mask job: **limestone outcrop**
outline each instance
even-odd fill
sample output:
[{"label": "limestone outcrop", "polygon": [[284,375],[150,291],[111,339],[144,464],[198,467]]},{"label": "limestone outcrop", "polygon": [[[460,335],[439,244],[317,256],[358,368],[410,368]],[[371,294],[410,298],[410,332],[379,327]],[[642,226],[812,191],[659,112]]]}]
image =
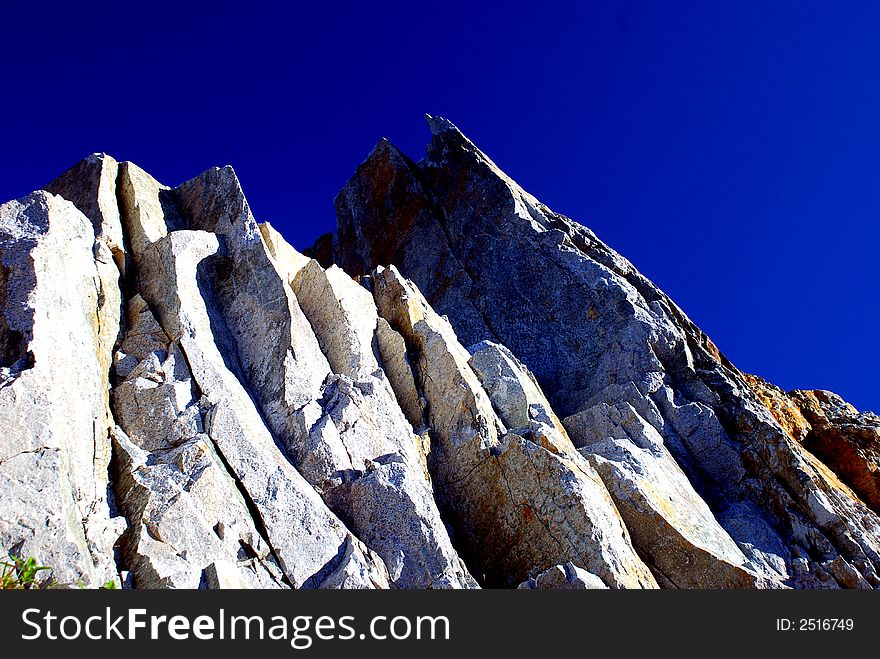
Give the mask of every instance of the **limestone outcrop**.
[{"label": "limestone outcrop", "polygon": [[64,585],[81,584],[99,586],[114,578],[117,569],[112,549],[125,526],[124,518],[114,514],[109,496],[111,446],[108,380],[112,356],[112,345],[119,330],[119,316],[102,292],[109,264],[98,260],[105,258],[91,221],[69,201],[43,190],[23,198],[0,206],[0,400],[0,424],[3,428],[0,450],[0,555],[37,556],[42,564],[56,566],[53,578]]},{"label": "limestone outcrop", "polygon": [[270,224],[257,222],[232,167],[215,168],[171,188],[133,164],[95,153],[29,196],[0,205],[0,489],[0,555],[34,556],[56,584],[98,587],[110,582],[136,588],[514,588],[527,589],[716,588],[879,588],[880,578],[880,421],[827,391],[784,391],[737,370],[670,299],[586,227],[551,210],[516,184],[444,118],[428,117],[432,140],[424,160],[414,162],[383,139],[336,197],[337,230],[300,254]]}]

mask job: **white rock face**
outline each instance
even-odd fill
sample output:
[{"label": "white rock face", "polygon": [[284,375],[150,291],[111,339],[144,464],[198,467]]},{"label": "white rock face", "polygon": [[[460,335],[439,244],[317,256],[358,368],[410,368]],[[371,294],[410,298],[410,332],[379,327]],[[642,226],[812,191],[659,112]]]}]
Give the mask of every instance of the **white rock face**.
[{"label": "white rock face", "polygon": [[[205,434],[213,443],[216,453],[243,495],[260,516],[252,523],[262,529],[288,584],[294,587],[387,587],[386,567],[343,526],[286,458],[260,412],[286,433],[292,413],[283,403],[304,399],[303,384],[316,379],[312,362],[294,378],[290,357],[300,344],[290,345],[290,317],[297,317],[304,328],[308,326],[288,288],[273,268],[231,169],[213,170],[177,189],[170,191],[133,167],[125,165],[129,181],[122,188],[127,232],[140,238],[131,243],[141,293],[173,347],[167,353],[173,358],[178,348],[189,373],[172,372],[156,390],[148,393],[139,369],[168,371],[167,359],[158,361],[154,354],[127,376],[119,389],[139,388],[138,397],[150,397],[158,418],[169,420],[170,436],[156,422],[148,448]],[[309,354],[322,371],[326,362],[311,335],[314,350]],[[143,343],[141,336],[154,330],[148,321],[144,330],[134,329],[131,339]],[[241,269],[228,270],[230,249]],[[201,225],[224,233],[182,228]],[[309,346],[310,332],[295,334]],[[266,401],[261,410],[254,405],[254,395]],[[278,354],[286,370],[273,368]],[[241,284],[241,295],[233,297],[228,293]],[[133,421],[135,437],[144,435]],[[199,394],[187,396],[188,386]]]},{"label": "white rock face", "polygon": [[211,581],[217,566],[241,588],[284,588],[283,576],[266,541],[254,526],[244,500],[215,452],[210,438],[203,433],[166,450],[149,453],[138,449],[120,430],[114,435],[119,471],[117,486],[120,493],[120,504],[133,523],[124,558],[137,588],[195,588],[213,585]]},{"label": "white rock face", "polygon": [[[140,270],[144,297],[157,312],[165,332],[181,346],[203,399],[205,429],[257,510],[286,577],[294,587],[321,586],[329,579],[344,587],[387,587],[387,574],[383,566],[343,525],[324,505],[320,498],[281,453],[248,392],[226,362],[234,353],[227,348],[225,356],[218,347],[224,340],[215,341],[217,311],[210,312],[199,288],[197,270],[202,261],[217,252],[219,245],[216,235],[201,231],[175,231],[155,243],[142,255]],[[168,281],[176,282],[175,290],[160,284]]]},{"label": "white rock face", "polygon": [[706,503],[699,497],[674,459],[664,446],[662,436],[626,403],[619,408],[602,404],[567,419],[565,423],[584,455],[602,477],[638,546],[645,552],[657,572],[677,587],[695,587],[742,588],[755,586],[758,577],[744,567],[747,561],[739,547],[717,521]]},{"label": "white rock face", "polygon": [[210,232],[218,238],[218,249],[201,267],[201,294],[212,298],[217,318],[227,329],[231,350],[237,354],[242,380],[254,395],[270,429],[284,443],[292,442],[294,429],[293,413],[305,404],[319,397],[323,381],[330,372],[330,367],[285,277],[277,270],[232,168],[213,168],[175,189],[178,207],[189,228]]},{"label": "white rock face", "polygon": [[322,351],[327,356],[332,372],[355,379],[368,378],[380,369],[373,346],[378,316],[371,294],[337,267],[332,266],[325,271],[316,261],[311,260],[291,279],[291,284],[304,311],[317,335]]},{"label": "white rock face", "polygon": [[[324,474],[313,474],[313,483],[323,491],[330,507],[349,523],[352,530],[382,557],[396,586],[408,588],[477,587],[454,548],[436,505],[419,440],[404,415],[382,367],[377,335],[379,317],[371,294],[335,266],[325,271],[316,261],[310,261],[297,272],[291,283],[334,373],[326,382],[319,405],[322,414],[311,423],[309,446],[341,446],[343,450],[323,463]],[[296,450],[306,461],[311,451]]]},{"label": "white rock face", "polygon": [[482,383],[501,419],[508,427],[515,428],[526,427],[535,417],[542,417],[553,424],[560,432],[566,432],[555,416],[549,403],[532,375],[505,346],[489,341],[484,341],[468,348],[471,355],[469,363]]},{"label": "white rock face", "polygon": [[571,457],[577,455],[565,428],[556,416],[540,387],[526,367],[504,346],[490,341],[484,341],[468,348],[471,355],[468,363],[477,375],[501,421],[516,432],[532,436],[543,446],[552,452]]},{"label": "white rock face", "polygon": [[[385,559],[393,582],[401,587],[476,586],[451,546],[420,462],[416,438],[399,407],[373,350],[377,316],[371,295],[337,268],[326,272],[314,261],[302,267],[290,248],[268,228],[259,230],[233,172],[229,168],[210,171],[176,189],[181,214],[192,227],[214,231],[220,242],[217,253],[205,262],[207,296],[216,301],[216,311],[228,330],[241,366],[241,379],[256,397],[269,426],[295,464],[333,510],[369,548]],[[371,484],[377,499],[386,501],[367,520],[353,513],[354,504],[348,493],[373,460],[382,460],[398,454],[411,478],[400,480],[401,489],[388,488],[376,477],[358,485],[359,492]],[[421,525],[401,526],[399,516],[382,518],[383,510],[393,515],[400,506],[423,510],[427,516]],[[433,556],[431,563],[424,563],[422,556]]]},{"label": "white rock face", "polygon": [[424,413],[425,401],[419,392],[415,377],[414,366],[411,362],[407,353],[407,347],[404,338],[389,325],[388,321],[379,316],[377,323],[376,338],[384,369],[402,410],[406,417],[415,428],[424,428]]},{"label": "white rock face", "polygon": [[176,225],[168,187],[161,184],[133,163],[123,161],[119,169],[119,181],[118,185],[128,242],[134,255],[140,255],[152,244],[168,234],[169,228],[184,228]]},{"label": "white rock face", "polygon": [[[225,575],[233,574],[242,587],[272,588],[282,586],[282,574],[267,542],[256,528],[242,496],[206,433],[203,412],[185,357],[179,347],[162,330],[145,301],[137,294],[128,304],[128,330],[117,354],[117,375],[126,370],[125,379],[114,388],[113,408],[117,421],[130,435],[118,429],[113,433],[116,456],[116,489],[120,506],[132,524],[125,550],[125,561],[137,588],[195,587],[212,584],[211,577],[218,569]],[[134,368],[121,365],[136,361]]]},{"label": "white rock face", "polygon": [[47,576],[60,583],[96,585],[119,580],[111,549],[125,526],[123,518],[112,517],[107,499],[110,456],[108,382],[112,353],[106,337],[118,333],[118,326],[101,328],[99,318],[112,322],[99,300],[103,280],[94,256],[96,239],[92,223],[71,203],[51,193],[40,192],[0,206],[0,424],[0,491],[0,555],[32,556],[53,570]]}]

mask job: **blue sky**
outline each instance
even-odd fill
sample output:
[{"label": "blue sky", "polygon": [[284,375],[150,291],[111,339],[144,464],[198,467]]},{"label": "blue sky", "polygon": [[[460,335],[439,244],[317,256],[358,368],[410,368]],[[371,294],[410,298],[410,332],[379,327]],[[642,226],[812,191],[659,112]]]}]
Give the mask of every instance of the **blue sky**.
[{"label": "blue sky", "polygon": [[880,208],[880,2],[695,2],[627,0],[567,2],[321,3],[243,3],[182,7],[158,1],[147,3],[0,4],[0,153],[0,199],[23,196],[93,150],[135,161],[167,184],[176,184],[213,165],[233,164],[259,220],[270,220],[300,249],[334,226],[332,198],[379,137],[386,136],[417,159],[429,138],[422,117],[425,112],[449,117],[506,171],[549,206],[588,225],[669,293],[741,369],[758,373],[785,388],[830,388],[862,408],[880,410],[876,374],[880,371],[878,221]]}]

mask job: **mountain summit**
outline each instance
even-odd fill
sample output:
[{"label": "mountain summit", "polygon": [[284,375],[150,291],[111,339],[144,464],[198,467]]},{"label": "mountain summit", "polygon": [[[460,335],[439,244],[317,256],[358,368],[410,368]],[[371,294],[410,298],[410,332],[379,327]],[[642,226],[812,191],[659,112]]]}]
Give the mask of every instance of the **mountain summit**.
[{"label": "mountain summit", "polygon": [[669,298],[587,228],[548,208],[510,179],[448,120],[428,115],[432,139],[424,159],[415,163],[386,140],[381,140],[336,198],[337,230],[300,255],[269,224],[256,222],[232,167],[214,168],[172,189],[134,165],[95,153],[41,190],[0,206],[0,483],[0,553],[37,557],[57,583],[100,585],[112,579],[137,588],[251,587],[256,588],[878,588],[880,580],[880,417],[860,412],[825,390],[786,392],[737,370]]}]

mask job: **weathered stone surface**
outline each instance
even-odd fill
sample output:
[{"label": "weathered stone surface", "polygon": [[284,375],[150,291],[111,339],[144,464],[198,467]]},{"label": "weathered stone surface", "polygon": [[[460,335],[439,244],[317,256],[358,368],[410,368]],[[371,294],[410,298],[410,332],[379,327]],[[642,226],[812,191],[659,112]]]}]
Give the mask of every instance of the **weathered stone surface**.
[{"label": "weathered stone surface", "polygon": [[382,557],[394,582],[401,587],[425,588],[452,587],[472,587],[477,586],[455,551],[436,506],[418,438],[400,408],[380,362],[377,333],[379,320],[372,295],[336,266],[325,270],[312,259],[297,272],[291,284],[334,373],[326,382],[320,405],[322,416],[310,427],[320,433],[322,440],[310,442],[314,447],[342,445],[345,454],[336,453],[336,461],[325,460],[323,477],[317,485],[334,511],[349,523],[354,533]]},{"label": "weathered stone surface", "polygon": [[423,427],[425,402],[418,389],[412,364],[409,358],[405,341],[403,337],[391,327],[385,319],[380,317],[377,321],[376,338],[384,369],[402,410],[406,417],[415,428]]},{"label": "weathered stone surface", "polygon": [[[198,296],[208,300],[209,330],[240,384],[256,398],[268,425],[300,470],[342,517],[352,521],[351,504],[341,492],[350,490],[350,482],[372,460],[399,450],[421,475],[415,436],[399,409],[392,392],[374,356],[372,347],[376,318],[371,296],[338,270],[327,277],[316,263],[310,273],[328,287],[313,294],[330,294],[312,302],[313,322],[322,321],[328,343],[323,353],[308,321],[290,288],[302,266],[308,264],[267,225],[258,228],[231,168],[213,169],[167,193],[162,204],[137,197],[162,195],[167,188],[149,180],[125,189],[136,197],[125,201],[128,208],[142,210],[130,213],[131,221],[144,226],[131,232],[147,237],[141,244],[156,245],[170,225],[210,231],[218,246],[197,265]],[[437,539],[445,533],[435,506],[434,519],[425,523],[439,529],[429,541],[447,559],[450,575],[424,573],[420,582],[410,572],[403,576],[400,586],[438,586],[443,579],[473,585],[448,540],[437,547]],[[339,275],[350,285],[343,303],[367,301],[367,326],[347,321],[335,327],[335,316],[321,317],[322,305],[331,303],[333,311],[342,309],[331,284]],[[162,409],[174,435],[191,426],[190,416],[170,403],[179,392],[167,387],[149,391]],[[375,524],[355,532],[369,543],[371,538],[400,540],[397,528]],[[149,247],[133,250],[143,279],[154,279]],[[422,477],[421,491],[395,494],[432,503],[430,484]],[[337,328],[341,337],[348,331],[367,336],[366,344],[333,342]],[[324,352],[334,360],[354,361],[351,369],[337,363],[343,373],[333,374]],[[154,442],[164,433],[162,424],[150,419],[145,427],[155,427]],[[136,378],[119,386],[123,393],[143,382]],[[356,560],[361,549],[355,541],[348,552]],[[344,582],[341,571],[333,578]],[[402,546],[417,557],[405,541]],[[136,419],[129,423],[137,431]]]},{"label": "weathered stone surface", "polygon": [[453,547],[434,500],[432,491],[421,470],[406,461],[398,454],[388,454],[369,466],[366,473],[352,483],[348,498],[352,530],[382,557],[395,584],[404,588],[478,588],[477,583],[470,574]]},{"label": "weathered stone surface", "polygon": [[[245,501],[205,432],[203,414],[184,355],[163,331],[144,300],[138,294],[128,303],[128,330],[117,354],[117,374],[125,378],[114,388],[113,405],[116,420],[128,434],[119,429],[114,432],[116,488],[119,505],[132,523],[122,550],[136,587],[147,588],[217,586],[226,579],[208,578],[209,570],[216,577],[218,567],[227,577],[233,570],[239,583],[252,587],[279,587],[282,576],[267,542],[255,527]],[[120,366],[135,361],[135,367]]]},{"label": "weathered stone surface", "polygon": [[800,408],[794,400],[781,389],[757,376],[750,374],[743,374],[744,379],[764,406],[768,408],[779,425],[796,441],[802,442],[810,430],[810,424],[804,416]]},{"label": "weathered stone surface", "polygon": [[[248,363],[252,372],[273,363],[272,359],[280,354],[282,364],[291,350],[290,340],[284,341],[286,297],[282,282],[270,264],[269,256],[264,252],[262,239],[231,168],[215,168],[173,190],[159,183],[134,165],[122,163],[120,188],[134,260],[140,271],[149,267],[147,254],[155,243],[175,229],[200,228],[210,230],[219,227],[223,234],[210,234],[217,246],[210,258],[198,266],[199,286],[205,289],[212,325],[220,328],[217,339],[224,342],[220,347],[233,370],[240,369],[245,357],[255,359],[254,363]],[[302,379],[311,380],[304,387],[317,391],[323,378],[329,371],[310,331],[300,333],[307,342],[302,352],[317,361],[319,368],[303,368],[301,378],[286,378],[286,368],[280,371],[265,368],[254,383],[259,393],[269,392],[278,398],[310,399],[310,390],[303,394],[287,390],[294,387],[303,388]],[[275,425],[275,430],[285,431],[290,421],[289,416],[278,400],[270,400],[271,410],[267,420]],[[255,348],[257,341],[270,346],[262,364]],[[227,320],[236,321],[235,332],[245,340],[238,345]],[[263,300],[257,276],[263,276],[268,289]],[[240,286],[241,299],[237,301],[229,293]],[[251,260],[258,266],[258,273],[250,273]],[[308,326],[302,314],[297,314],[300,324]],[[239,269],[231,265],[240,257]],[[261,329],[268,331],[268,335],[260,334]]]},{"label": "weathered stone surface", "polygon": [[124,237],[117,197],[117,180],[120,166],[112,157],[102,153],[95,153],[76,164],[46,186],[45,190],[63,197],[75,205],[92,223],[96,239],[99,244],[95,246],[97,260],[99,249],[102,257],[108,252],[118,267],[119,272],[124,274]]},{"label": "weathered stone surface", "polygon": [[201,285],[214,301],[219,320],[228,330],[230,347],[237,355],[244,383],[256,399],[270,429],[283,444],[295,442],[293,413],[305,404],[320,397],[321,386],[331,369],[287,280],[276,268],[232,167],[214,168],[174,189],[180,212],[191,229],[211,232],[219,241],[218,251],[201,265]]},{"label": "weathered stone surface", "polygon": [[275,264],[276,268],[283,279],[289,283],[292,282],[297,273],[312,259],[297,252],[269,222],[258,223],[259,230],[264,243]]},{"label": "weathered stone surface", "polygon": [[[433,136],[426,158],[416,165],[383,140],[336,198],[338,234],[321,248],[353,276],[369,273],[374,267],[393,263],[420,289],[437,312],[448,316],[460,340],[468,346],[487,339],[504,345],[533,372],[560,418],[570,418],[601,404],[616,408],[627,404],[662,437],[664,451],[640,454],[660,472],[671,454],[691,486],[654,495],[672,497],[668,507],[687,509],[695,499],[703,499],[720,527],[738,546],[751,570],[762,578],[795,586],[825,586],[836,583],[825,565],[840,555],[874,585],[880,585],[880,522],[830,471],[787,434],[732,365],[671,300],[589,230],[550,209],[520,188],[446,119],[428,117]],[[666,516],[680,536],[689,537],[685,521]],[[591,438],[578,438],[578,428],[568,427],[573,442],[584,446]],[[613,492],[619,475],[606,470],[609,488]],[[638,547],[647,556],[651,547]]]},{"label": "weathered stone surface", "polygon": [[[244,500],[214,450],[210,438],[202,433],[166,449],[149,452],[139,449],[120,430],[114,436],[118,473],[117,488],[120,504],[132,524],[125,541],[125,560],[136,588],[177,588],[226,587],[232,577],[245,588],[283,588],[282,574],[266,541],[254,526]],[[226,581],[216,579],[216,564],[222,564]]]},{"label": "weathered stone surface", "polygon": [[796,391],[791,395],[810,423],[811,429],[803,441],[804,447],[817,456],[860,496],[875,512],[880,512],[880,417],[870,412],[860,413],[832,392],[824,391]]},{"label": "weathered stone surface", "polygon": [[138,447],[147,451],[170,448],[202,432],[203,428],[198,402],[194,396],[192,379],[183,354],[161,329],[143,298],[138,295],[129,302],[128,315],[131,320],[125,338],[116,354],[116,373],[122,380],[115,386],[113,394],[113,408],[116,421]]},{"label": "weathered stone surface", "polygon": [[205,571],[205,581],[209,588],[224,589],[243,589],[248,587],[248,584],[242,579],[234,565],[227,561],[222,560],[211,564]]},{"label": "weathered stone surface", "polygon": [[[117,182],[119,165],[113,158],[105,154],[92,154],[46,186],[45,190],[69,200],[91,221],[95,236],[93,252],[100,285],[97,303],[98,337],[98,354],[105,377],[102,387],[109,392],[110,363],[107,358],[112,352],[119,336],[123,303],[120,283],[126,277],[127,259],[125,252],[125,242],[117,199]],[[112,419],[106,418],[108,435],[113,425]]]},{"label": "weathered stone surface", "polygon": [[523,429],[545,439],[547,449],[560,454],[572,453],[572,445],[564,427],[555,414],[531,372],[504,346],[490,341],[484,341],[468,348],[471,355],[468,363],[477,375],[501,420],[508,428]]},{"label": "weathered stone surface", "polygon": [[[385,569],[369,556],[282,455],[242,382],[240,355],[212,290],[201,289],[214,283],[197,276],[211,265],[202,262],[221,250],[217,235],[200,231],[169,231],[170,227],[183,225],[179,198],[173,193],[155,201],[164,187],[149,180],[123,189],[125,208],[141,210],[125,213],[128,233],[144,239],[130,242],[144,297],[157,312],[163,329],[183,350],[200,394],[205,430],[260,517],[260,522],[288,580],[294,587],[323,586],[332,574],[334,582],[355,586],[386,585]],[[262,249],[262,240],[246,226],[246,234]],[[220,183],[219,169],[210,180]],[[241,204],[229,212],[244,213]]]},{"label": "weathered stone surface", "polygon": [[[94,234],[93,255],[98,287],[95,307],[97,327],[95,351],[99,364],[101,381],[97,385],[103,394],[103,416],[95,420],[95,472],[100,474],[100,482],[106,481],[111,459],[111,432],[116,425],[111,412],[110,400],[112,355],[123,325],[123,300],[122,285],[127,273],[128,260],[125,250],[125,240],[117,198],[118,163],[107,154],[93,154],[72,167],[46,186],[46,190],[71,202],[90,220]],[[109,555],[113,553],[113,544],[124,524],[122,518],[99,533],[102,537],[97,543],[101,551]],[[109,502],[112,514],[112,496]]]},{"label": "weathered stone surface", "polygon": [[571,590],[594,589],[608,589],[599,577],[569,562],[563,565],[557,565],[552,567],[533,578],[526,581],[519,585],[519,589],[556,589]]},{"label": "weathered stone surface", "polygon": [[[211,291],[234,344],[248,388],[255,393],[270,427],[311,484],[318,489],[333,511],[350,524],[356,535],[390,564],[392,581],[403,587],[431,587],[449,583],[466,586],[474,584],[452,548],[419,463],[416,440],[379,365],[374,347],[377,316],[371,295],[336,267],[325,272],[314,260],[302,265],[293,250],[267,226],[261,230],[254,220],[232,169],[214,169],[175,189],[180,211],[191,227],[211,231],[220,238],[223,254],[207,264]],[[377,513],[363,526],[352,510],[355,502],[345,492],[372,461],[398,453],[413,477],[399,482],[405,488],[393,492],[372,478],[357,486],[359,491],[374,483],[376,497],[388,499],[382,509],[390,514],[384,522]],[[421,507],[427,516],[423,526],[401,526],[391,515],[398,506]],[[420,562],[427,554],[436,554],[432,563]]]},{"label": "weathered stone surface", "polygon": [[173,231],[151,245],[140,257],[140,278],[143,297],[157,313],[163,329],[182,349],[202,398],[205,430],[256,510],[286,577],[294,587],[320,587],[330,581],[344,587],[387,587],[385,566],[363,546],[324,505],[320,498],[281,453],[243,384],[241,371],[235,361],[238,351],[211,297],[200,286],[198,271],[205,259],[217,253],[219,246],[217,235],[202,231]]},{"label": "weathered stone surface", "polygon": [[53,580],[97,586],[110,580],[140,588],[364,587],[469,588],[479,585],[548,589],[651,587],[880,587],[880,420],[826,391],[783,391],[755,377],[740,374],[674,303],[586,228],[554,212],[526,193],[447,121],[428,117],[433,137],[426,159],[414,164],[383,139],[336,199],[339,232],[321,238],[309,257],[299,254],[268,224],[258,225],[231,167],[215,168],[173,189],[132,165],[95,153],[30,197],[0,206],[0,489],[0,557],[15,552],[51,566]]},{"label": "weathered stone surface", "polygon": [[650,573],[632,549],[626,530],[602,482],[585,460],[553,452],[516,433],[504,433],[504,426],[493,410],[489,398],[468,363],[471,356],[458,341],[450,325],[432,311],[416,288],[392,268],[378,268],[373,275],[373,290],[379,312],[418,355],[418,377],[428,405],[427,423],[432,430],[431,471],[436,487],[467,560],[471,560],[488,586],[513,586],[554,564],[577,560],[613,587],[654,587]]},{"label": "weathered stone surface", "polygon": [[136,263],[138,258],[149,246],[163,237],[171,230],[185,228],[177,216],[174,203],[168,187],[160,183],[132,162],[122,162],[119,167],[118,193],[125,222],[125,233]]},{"label": "weathered stone surface", "polygon": [[822,390],[797,390],[787,393],[755,376],[746,376],[749,383],[783,428],[796,440],[823,462],[867,504],[876,512],[880,510],[880,417],[870,412],[861,413],[834,393]]},{"label": "weathered stone surface", "polygon": [[107,383],[112,350],[108,350],[107,337],[118,333],[118,314],[116,327],[100,328],[102,279],[94,257],[96,238],[92,224],[72,203],[48,192],[40,192],[0,206],[0,427],[0,491],[0,553],[35,557],[41,564],[53,567],[48,576],[59,583],[97,585],[119,578],[112,554],[116,539],[125,527],[124,519],[112,517],[107,497],[110,444],[107,428],[109,413]]},{"label": "weathered stone surface", "polygon": [[627,403],[614,407],[603,403],[566,419],[565,423],[577,440],[581,452],[596,469],[606,483],[636,545],[663,582],[682,588],[743,588],[756,586],[757,577],[745,567],[747,560],[737,545],[717,521],[706,503],[697,495],[684,473],[664,446],[662,436]]},{"label": "weathered stone surface", "polygon": [[377,314],[371,294],[336,266],[324,270],[317,261],[311,260],[296,275],[291,283],[298,299],[318,338],[322,351],[326,356],[333,372],[357,379],[369,377],[380,370],[374,347],[377,319]]}]

